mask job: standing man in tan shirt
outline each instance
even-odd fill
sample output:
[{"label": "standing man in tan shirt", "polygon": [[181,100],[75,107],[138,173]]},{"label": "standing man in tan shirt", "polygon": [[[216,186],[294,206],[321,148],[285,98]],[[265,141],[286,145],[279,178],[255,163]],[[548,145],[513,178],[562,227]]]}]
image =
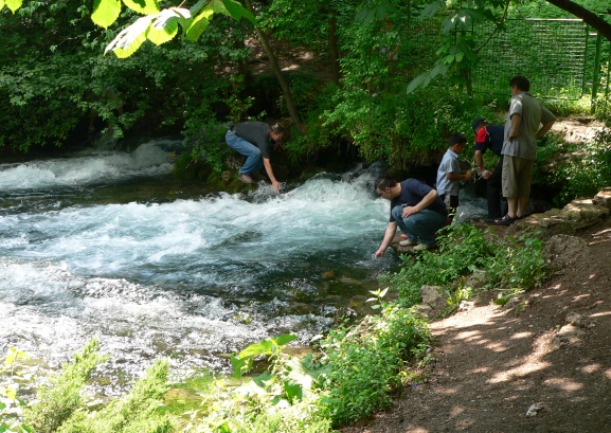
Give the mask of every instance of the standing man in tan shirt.
[{"label": "standing man in tan shirt", "polygon": [[532,180],[533,165],[536,158],[536,139],[542,137],[554,124],[556,117],[535,98],[528,92],[530,88],[530,82],[524,76],[515,76],[510,81],[512,97],[504,129],[502,183],[503,196],[507,198],[508,212],[504,217],[494,220],[496,224],[507,226],[526,215],[526,208],[529,199]]}]

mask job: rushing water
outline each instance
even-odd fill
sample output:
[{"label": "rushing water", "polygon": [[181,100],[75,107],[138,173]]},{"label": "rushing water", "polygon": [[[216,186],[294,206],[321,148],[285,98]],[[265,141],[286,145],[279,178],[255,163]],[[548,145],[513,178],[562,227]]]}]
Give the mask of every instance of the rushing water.
[{"label": "rushing water", "polygon": [[340,175],[321,174],[276,196],[267,185],[259,185],[251,194],[206,194],[200,186],[175,185],[171,175],[172,161],[159,140],[145,144],[132,153],[105,152],[76,154],[69,158],[0,165],[0,352],[16,346],[50,367],[66,360],[92,338],[100,339],[102,351],[111,355],[105,372],[123,370],[128,376],[139,373],[156,358],[167,358],[179,376],[201,367],[218,368],[227,365],[221,355],[240,350],[253,342],[288,332],[297,334],[303,343],[333,323],[337,315],[348,310],[352,300],[365,298],[376,285],[377,275],[397,264],[393,253],[382,259],[372,259],[385,227],[389,202],[373,196],[372,185],[377,170],[358,170]]}]

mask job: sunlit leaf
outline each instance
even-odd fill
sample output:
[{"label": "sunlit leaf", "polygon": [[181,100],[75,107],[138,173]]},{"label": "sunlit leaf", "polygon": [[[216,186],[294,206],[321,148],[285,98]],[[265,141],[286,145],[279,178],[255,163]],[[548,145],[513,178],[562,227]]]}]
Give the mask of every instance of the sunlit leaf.
[{"label": "sunlit leaf", "polygon": [[426,78],[427,73],[425,73],[418,76],[411,81],[408,86],[407,89],[406,93],[408,93],[408,94],[412,92],[419,87],[422,86]]},{"label": "sunlit leaf", "polygon": [[261,355],[271,355],[273,346],[271,341],[267,340],[262,341],[251,345],[239,353],[239,358],[250,358],[255,357]]},{"label": "sunlit leaf", "polygon": [[205,31],[209,24],[209,20],[215,12],[210,9],[206,9],[195,17],[185,31],[187,39],[191,41],[197,41],[203,32]]},{"label": "sunlit leaf", "polygon": [[3,3],[1,4],[0,5],[0,11],[5,4],[14,14],[22,5],[22,0],[6,0],[1,2]]},{"label": "sunlit leaf", "polygon": [[9,387],[5,389],[5,394],[7,398],[11,400],[15,400],[16,399],[17,391],[15,387]]},{"label": "sunlit leaf", "polygon": [[155,18],[148,31],[147,36],[149,40],[157,45],[160,45],[169,41],[175,37],[178,32],[178,24],[181,19],[188,18],[190,17],[190,13],[187,9],[172,8],[161,11]]},{"label": "sunlit leaf", "polygon": [[283,385],[284,385],[284,391],[286,395],[288,400],[292,403],[293,402],[295,398],[301,400],[303,395],[303,390],[301,386],[297,384],[293,384],[285,381]]},{"label": "sunlit leaf", "polygon": [[232,370],[232,374],[234,377],[239,378],[245,373],[250,370],[252,364],[252,360],[249,358],[243,358],[232,355],[231,358]]},{"label": "sunlit leaf", "polygon": [[15,362],[19,359],[28,359],[28,355],[24,352],[17,349],[18,348],[11,347],[8,351],[7,355],[5,359],[5,365],[7,368],[9,367]]},{"label": "sunlit leaf", "polygon": [[105,52],[113,51],[118,58],[126,58],[130,56],[139,49],[142,44],[146,39],[146,33],[154,17],[155,16],[144,16],[135,21],[134,23],[120,32],[110,44],[106,47]]},{"label": "sunlit leaf", "polygon": [[197,15],[208,2],[208,0],[199,0],[197,3],[190,8],[190,11],[192,15]]},{"label": "sunlit leaf", "polygon": [[279,336],[273,339],[273,340],[277,345],[282,346],[288,344],[288,343],[297,339],[297,337],[293,335],[289,334],[283,334]]},{"label": "sunlit leaf", "polygon": [[120,14],[121,10],[121,4],[120,0],[95,0],[93,12],[91,16],[92,21],[97,25],[104,28],[107,28],[116,21]]},{"label": "sunlit leaf", "polygon": [[123,3],[130,9],[136,12],[147,15],[157,14],[159,12],[159,8],[155,0],[123,0]]}]

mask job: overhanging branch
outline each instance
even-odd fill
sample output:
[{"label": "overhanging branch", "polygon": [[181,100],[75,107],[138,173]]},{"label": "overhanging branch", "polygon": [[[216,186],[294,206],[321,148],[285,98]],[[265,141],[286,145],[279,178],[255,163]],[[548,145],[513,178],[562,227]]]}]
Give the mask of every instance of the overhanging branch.
[{"label": "overhanging branch", "polygon": [[548,2],[568,12],[581,19],[586,23],[598,31],[600,35],[611,41],[611,25],[594,13],[589,10],[570,0],[545,0]]}]

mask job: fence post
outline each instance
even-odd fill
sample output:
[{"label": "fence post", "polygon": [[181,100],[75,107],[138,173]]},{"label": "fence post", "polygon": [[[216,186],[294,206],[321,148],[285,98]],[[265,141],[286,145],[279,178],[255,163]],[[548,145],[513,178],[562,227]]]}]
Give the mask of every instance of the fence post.
[{"label": "fence post", "polygon": [[591,114],[594,114],[596,110],[596,101],[598,90],[599,85],[600,61],[602,40],[602,36],[598,32],[596,37],[595,54],[593,75],[592,89],[591,104]]},{"label": "fence post", "polygon": [[609,94],[609,90],[611,85],[610,81],[611,77],[611,41],[609,41],[609,46],[607,52],[608,55],[607,60],[607,75],[606,79],[605,96],[608,100]]}]

